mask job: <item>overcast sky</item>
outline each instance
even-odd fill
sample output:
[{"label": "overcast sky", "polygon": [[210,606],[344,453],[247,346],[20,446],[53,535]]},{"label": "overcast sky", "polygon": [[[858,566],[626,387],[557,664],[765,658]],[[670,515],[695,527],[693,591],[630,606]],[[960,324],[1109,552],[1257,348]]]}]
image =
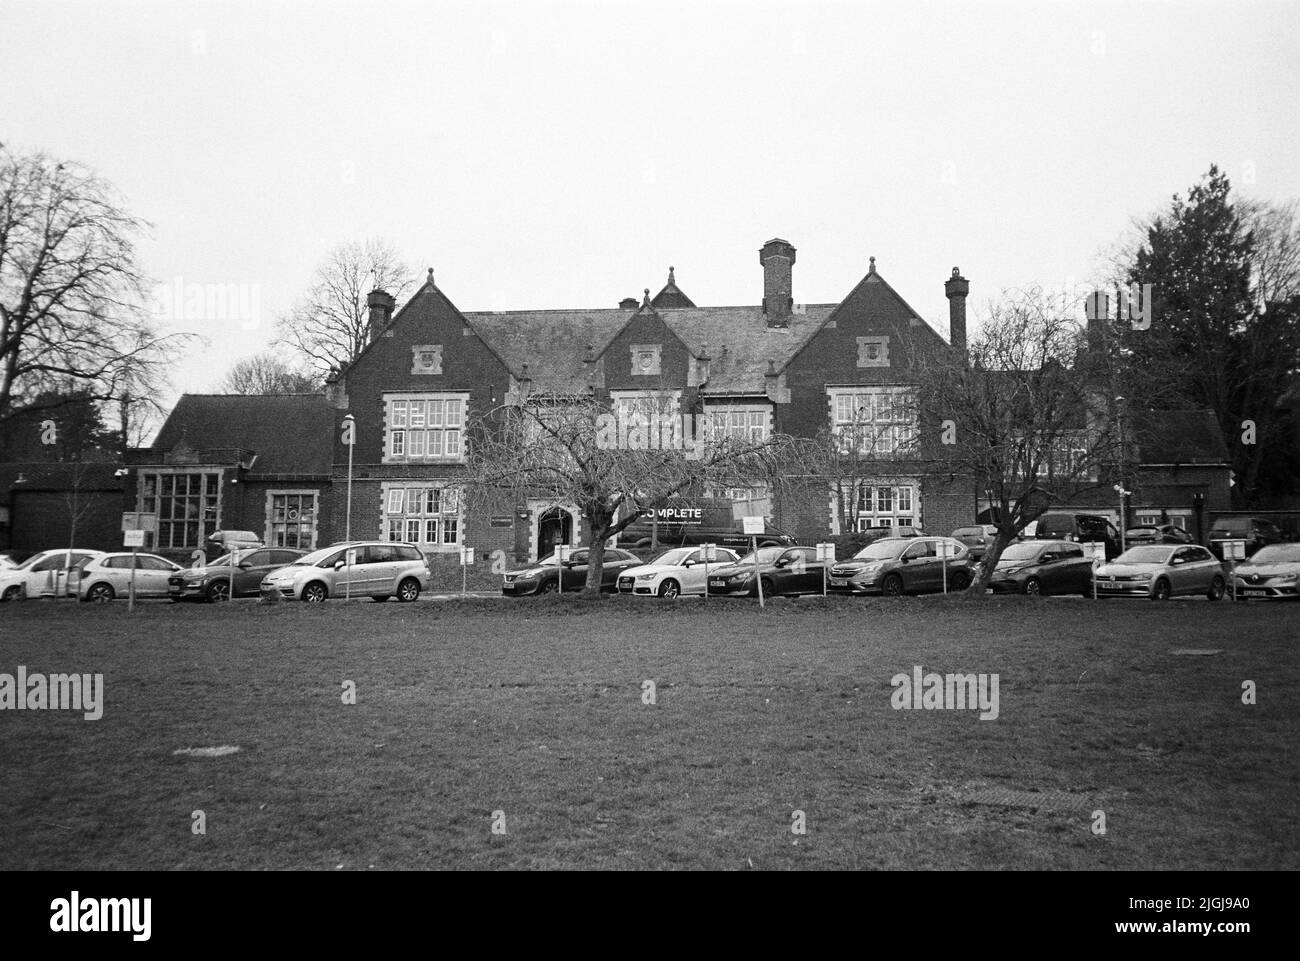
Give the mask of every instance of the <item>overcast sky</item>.
[{"label": "overcast sky", "polygon": [[155,225],[141,252],[144,269],[160,283],[241,284],[258,297],[256,321],[195,320],[177,324],[210,338],[174,375],[176,391],[212,391],[232,361],[263,348],[326,250],[345,240],[384,236],[465,310],[607,306],[663,284],[670,263],[682,288],[700,305],[758,304],[762,296],[757,247],[777,235],[796,245],[795,301],[836,303],[863,277],[872,254],[882,275],[938,330],[947,332],[943,279],[959,264],[978,304],[1004,287],[1082,281],[1096,268],[1099,251],[1217,162],[1242,192],[1276,201],[1300,196],[1297,114],[1300,92],[1300,3],[722,3],[553,3],[23,2],[0,0],[0,141],[85,162],[120,187],[132,211]]}]

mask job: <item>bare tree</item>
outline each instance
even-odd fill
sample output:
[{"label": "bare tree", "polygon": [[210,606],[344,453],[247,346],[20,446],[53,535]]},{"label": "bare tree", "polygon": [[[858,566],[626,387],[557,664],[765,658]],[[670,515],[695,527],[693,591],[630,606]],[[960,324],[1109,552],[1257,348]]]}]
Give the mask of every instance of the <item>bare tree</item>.
[{"label": "bare tree", "polygon": [[318,379],[311,374],[291,367],[274,352],[263,352],[236,362],[225,376],[221,384],[221,389],[223,393],[250,395],[316,393],[322,389]]},{"label": "bare tree", "polygon": [[1003,550],[1054,503],[1061,503],[1101,485],[1106,472],[1121,459],[1119,427],[1112,414],[1107,384],[1098,382],[1072,303],[1052,302],[1038,289],[1004,294],[972,338],[965,356],[956,351],[916,358],[916,419],[921,426],[917,451],[927,451],[954,475],[967,477],[988,498],[999,533],[986,554],[970,590],[981,595]]},{"label": "bare tree", "polygon": [[750,488],[766,486],[774,492],[802,472],[804,441],[780,435],[761,440],[697,435],[693,418],[682,419],[666,397],[652,408],[628,412],[609,408],[588,393],[576,396],[536,398],[489,412],[471,424],[464,489],[465,502],[474,513],[509,512],[533,497],[575,506],[586,519],[592,532],[585,594],[596,594],[600,590],[605,544],[649,510],[658,509],[677,495],[715,488]]},{"label": "bare tree", "polygon": [[1284,303],[1300,295],[1300,201],[1293,200],[1279,204],[1252,200],[1239,203],[1243,210],[1243,221],[1255,240],[1252,255],[1253,278],[1252,286],[1259,310],[1264,311],[1271,305]]},{"label": "bare tree", "polygon": [[42,402],[33,399],[56,384],[74,384],[78,394],[96,400],[116,399],[126,389],[138,395],[156,393],[167,367],[189,336],[181,334],[159,336],[146,316],[143,279],[135,260],[135,239],[146,225],[124,211],[109,184],[81,166],[41,154],[19,155],[0,145],[0,423],[20,409],[29,412],[62,404],[57,398]]},{"label": "bare tree", "polygon": [[414,285],[413,271],[401,260],[392,244],[381,239],[371,239],[363,242],[352,242],[336,247],[316,269],[311,287],[304,297],[278,324],[277,342],[291,349],[308,368],[323,377],[333,369],[347,366],[367,344],[368,312],[366,299],[371,290],[382,289],[399,299]]}]

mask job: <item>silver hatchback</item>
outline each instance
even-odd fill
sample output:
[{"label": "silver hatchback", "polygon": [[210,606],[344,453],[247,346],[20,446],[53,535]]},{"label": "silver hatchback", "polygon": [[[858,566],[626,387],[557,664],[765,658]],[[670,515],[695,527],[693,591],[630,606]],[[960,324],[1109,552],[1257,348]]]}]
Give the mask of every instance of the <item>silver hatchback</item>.
[{"label": "silver hatchback", "polygon": [[415,544],[380,541],[363,541],[336,544],[304,556],[287,566],[274,571],[262,580],[259,590],[264,597],[278,595],[283,598],[318,603],[332,597],[370,597],[379,602],[395,596],[402,602],[415,601],[431,584],[431,572],[423,554]]}]

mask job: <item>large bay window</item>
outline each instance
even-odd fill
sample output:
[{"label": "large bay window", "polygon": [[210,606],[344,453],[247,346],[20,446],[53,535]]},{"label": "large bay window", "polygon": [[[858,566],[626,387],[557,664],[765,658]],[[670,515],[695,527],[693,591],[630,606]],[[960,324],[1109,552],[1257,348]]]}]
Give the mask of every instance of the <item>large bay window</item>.
[{"label": "large bay window", "polygon": [[221,485],[221,471],[142,471],[139,476],[138,511],[157,514],[157,531],[151,536],[153,549],[171,549],[202,548],[210,535],[218,529]]},{"label": "large bay window", "polygon": [[468,405],[468,393],[422,393],[418,394],[384,394],[386,434],[384,463],[417,461],[464,462],[463,432]]}]

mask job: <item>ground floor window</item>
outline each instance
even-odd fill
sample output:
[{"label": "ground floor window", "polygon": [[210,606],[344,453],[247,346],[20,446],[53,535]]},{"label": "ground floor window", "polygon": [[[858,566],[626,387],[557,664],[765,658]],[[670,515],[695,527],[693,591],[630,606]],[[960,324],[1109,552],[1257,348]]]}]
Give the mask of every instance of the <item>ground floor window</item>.
[{"label": "ground floor window", "polygon": [[316,547],[317,493],[313,491],[269,491],[268,496],[268,533],[266,539],[268,546],[312,550]]},{"label": "ground floor window", "polygon": [[172,472],[145,472],[140,473],[138,499],[139,511],[157,514],[157,529],[151,547],[155,549],[173,549],[200,548],[219,526],[220,483],[221,475],[219,471]]},{"label": "ground floor window", "polygon": [[877,528],[912,527],[919,526],[920,508],[919,488],[914,484],[886,483],[866,480],[846,483],[840,486],[837,497],[842,500],[838,508],[842,513],[842,529],[859,531]]},{"label": "ground floor window", "polygon": [[458,490],[451,487],[394,483],[384,485],[384,535],[388,540],[411,543],[433,549],[459,548],[462,525]]}]

